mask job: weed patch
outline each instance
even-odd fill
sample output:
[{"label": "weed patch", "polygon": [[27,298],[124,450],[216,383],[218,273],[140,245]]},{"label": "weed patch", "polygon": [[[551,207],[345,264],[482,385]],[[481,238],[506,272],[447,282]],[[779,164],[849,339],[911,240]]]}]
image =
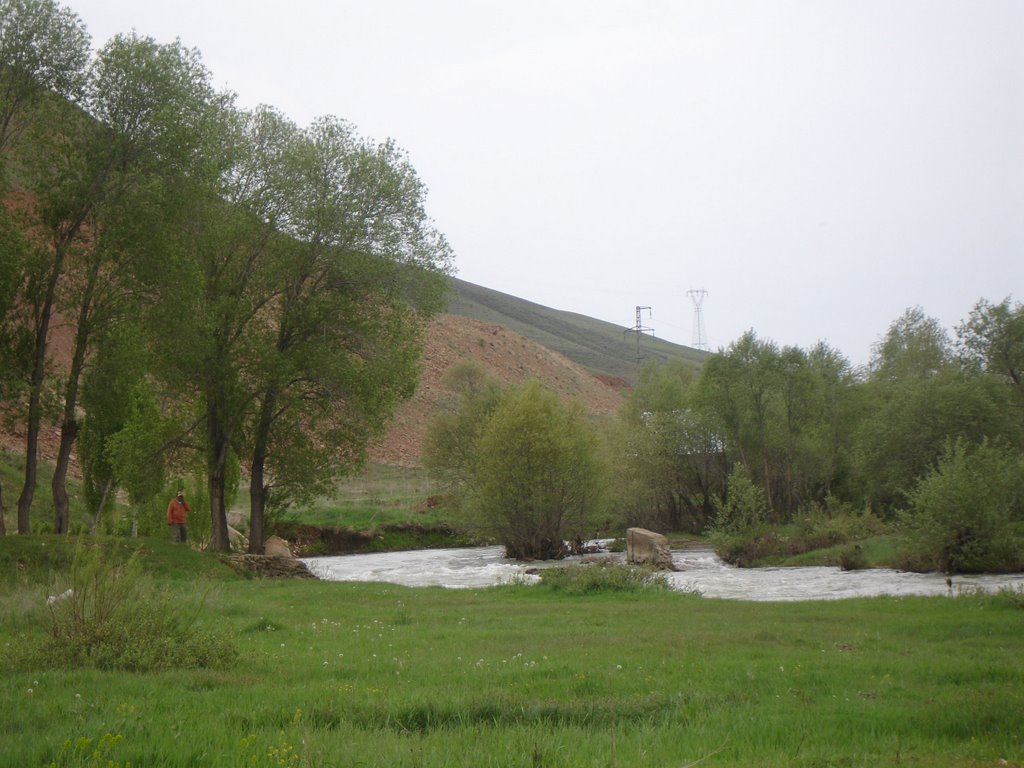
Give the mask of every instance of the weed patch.
[{"label": "weed patch", "polygon": [[168,587],[158,587],[142,573],[138,555],[134,555],[123,563],[111,561],[100,547],[80,540],[67,581],[58,581],[53,595],[47,598],[51,629],[35,653],[29,652],[30,660],[40,667],[88,667],[145,671],[181,668],[221,667],[231,664],[237,654],[233,643],[227,637],[200,625],[198,619],[203,607],[203,600],[184,596]]},{"label": "weed patch", "polygon": [[668,582],[663,574],[646,569],[628,565],[600,561],[595,563],[547,568],[540,572],[541,584],[555,592],[572,595],[583,595],[597,593],[616,593],[661,592],[669,590]]}]

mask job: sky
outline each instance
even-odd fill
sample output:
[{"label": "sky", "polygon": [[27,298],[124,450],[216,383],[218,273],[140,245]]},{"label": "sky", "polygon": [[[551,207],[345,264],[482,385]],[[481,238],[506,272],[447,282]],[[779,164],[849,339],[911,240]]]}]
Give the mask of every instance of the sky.
[{"label": "sky", "polygon": [[552,307],[634,327],[639,305],[644,325],[671,342],[695,344],[695,291],[702,291],[704,341],[715,351],[752,329],[762,339],[806,349],[823,340],[856,364],[868,363],[872,347],[906,309],[918,306],[952,332],[980,298],[1024,300],[1024,6],[1019,0],[391,0],[249,0],[243,4],[216,0],[65,0],[86,24],[96,46],[129,31],[198,48],[216,86],[236,92],[241,106],[272,105],[303,126],[322,114],[345,118],[371,140],[392,139],[405,150],[428,189],[427,211],[453,247],[458,278]]}]

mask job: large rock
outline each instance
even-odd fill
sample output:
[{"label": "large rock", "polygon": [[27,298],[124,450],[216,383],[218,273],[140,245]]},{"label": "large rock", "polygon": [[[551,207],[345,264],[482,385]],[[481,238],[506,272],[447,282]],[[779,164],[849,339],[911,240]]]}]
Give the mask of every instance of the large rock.
[{"label": "large rock", "polygon": [[667,538],[663,535],[641,528],[628,528],[626,534],[626,562],[632,564],[649,566],[659,570],[675,570]]},{"label": "large rock", "polygon": [[288,544],[285,540],[277,536],[271,536],[264,542],[264,555],[271,557],[282,557],[291,558],[292,554]]}]

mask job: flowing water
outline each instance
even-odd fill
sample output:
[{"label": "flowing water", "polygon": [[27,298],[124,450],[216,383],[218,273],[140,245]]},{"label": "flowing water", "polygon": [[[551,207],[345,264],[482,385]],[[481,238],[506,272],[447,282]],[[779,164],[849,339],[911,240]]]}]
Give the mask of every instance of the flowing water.
[{"label": "flowing water", "polygon": [[[672,551],[677,571],[666,576],[675,589],[700,592],[704,597],[761,601],[785,601],[831,599],[885,595],[944,595],[977,589],[995,591],[1004,586],[1024,590],[1024,574],[969,576],[954,576],[952,590],[941,573],[920,574],[886,569],[847,571],[832,567],[767,568],[739,569],[723,563],[708,547],[695,547]],[[485,587],[516,580],[531,582],[540,579],[533,571],[545,567],[555,567],[580,560],[572,558],[554,563],[523,563],[505,558],[503,547],[491,547],[425,550],[310,558],[303,560],[311,571],[323,580],[388,582],[408,586],[439,586],[451,588]],[[621,560],[622,554],[608,556]]]}]

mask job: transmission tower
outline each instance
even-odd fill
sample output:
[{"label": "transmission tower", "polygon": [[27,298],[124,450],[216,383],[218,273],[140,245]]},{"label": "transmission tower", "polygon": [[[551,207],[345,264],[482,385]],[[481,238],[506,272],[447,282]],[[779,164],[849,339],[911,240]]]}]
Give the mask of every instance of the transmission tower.
[{"label": "transmission tower", "polygon": [[692,344],[695,349],[706,351],[709,349],[703,315],[703,301],[708,292],[704,289],[692,289],[687,292],[694,304]]},{"label": "transmission tower", "polygon": [[642,315],[645,310],[651,318],[651,307],[647,306],[636,306],[636,324],[633,328],[629,328],[624,331],[624,335],[630,333],[635,333],[637,346],[636,357],[638,365],[642,359],[640,342],[641,336],[645,333],[654,334],[654,328],[642,326]]}]

